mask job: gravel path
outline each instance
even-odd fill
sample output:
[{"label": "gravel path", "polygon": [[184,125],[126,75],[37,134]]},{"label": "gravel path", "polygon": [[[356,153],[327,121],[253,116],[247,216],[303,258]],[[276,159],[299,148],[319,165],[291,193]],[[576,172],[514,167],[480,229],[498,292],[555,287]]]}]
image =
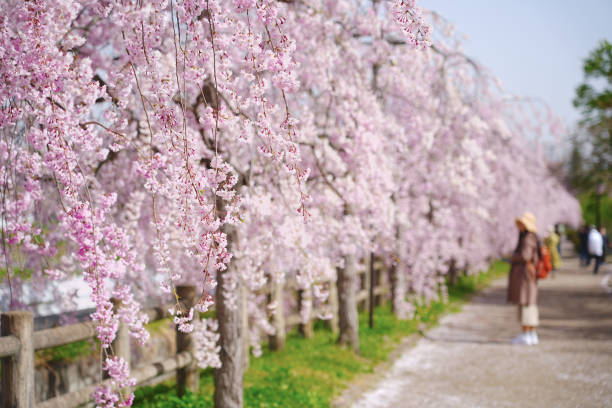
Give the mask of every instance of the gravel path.
[{"label": "gravel path", "polygon": [[540,305],[541,325],[539,329],[540,344],[536,346],[512,346],[509,341],[519,330],[516,308],[505,304],[506,279],[495,281],[493,285],[477,296],[459,313],[446,316],[438,327],[432,330],[398,358],[374,385],[350,405],[357,408],[404,407],[612,407],[612,296],[604,292],[600,284],[602,276],[593,276],[591,271],[579,268],[575,259],[566,260],[554,279],[549,278],[540,282]]}]

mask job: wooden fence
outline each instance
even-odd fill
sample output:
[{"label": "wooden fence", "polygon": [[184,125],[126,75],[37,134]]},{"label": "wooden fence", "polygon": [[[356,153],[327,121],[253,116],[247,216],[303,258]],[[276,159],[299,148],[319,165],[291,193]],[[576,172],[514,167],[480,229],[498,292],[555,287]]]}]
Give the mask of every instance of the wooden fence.
[{"label": "wooden fence", "polygon": [[[97,386],[109,384],[110,379],[40,402],[35,402],[34,385],[35,372],[34,361],[35,351],[93,338],[96,333],[94,322],[87,322],[34,331],[33,313],[24,311],[2,312],[1,319],[0,353],[1,363],[1,406],[19,408],[72,408],[91,401],[91,395]],[[131,376],[136,379],[137,385],[146,382],[153,382],[159,378],[167,378],[169,373],[175,373],[177,390],[179,396],[187,390],[194,391],[198,389],[199,373],[194,356],[194,344],[192,334],[176,331],[177,349],[175,355],[157,363],[143,365],[131,369]],[[302,313],[285,315],[283,308],[285,295],[296,293],[300,309],[305,298],[313,295],[308,291],[289,291],[280,284],[271,284],[265,289],[269,302],[276,302],[277,306],[269,319],[276,331],[269,339],[269,347],[274,350],[284,347],[287,329],[297,326],[300,333],[307,338],[313,335],[313,323],[322,311],[321,307],[312,310],[306,322],[302,320]],[[371,266],[358,272],[360,289],[357,294],[357,300],[360,307],[372,309],[375,304],[379,304],[385,295],[390,292],[387,278],[383,272],[382,263],[370,264]],[[124,358],[130,365],[130,341],[128,328],[120,324],[116,338],[112,346],[114,354]],[[330,282],[330,293],[326,307],[332,312],[329,324],[333,332],[338,330],[338,302],[335,282]],[[177,292],[187,308],[191,306],[196,298],[195,286],[178,286]],[[163,306],[144,310],[151,322],[169,317],[168,307]]]}]

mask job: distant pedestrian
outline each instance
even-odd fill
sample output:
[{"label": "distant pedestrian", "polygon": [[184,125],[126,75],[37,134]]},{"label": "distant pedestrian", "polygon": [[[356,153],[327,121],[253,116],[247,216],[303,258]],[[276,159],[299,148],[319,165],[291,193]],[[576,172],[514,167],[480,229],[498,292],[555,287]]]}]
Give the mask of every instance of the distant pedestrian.
[{"label": "distant pedestrian", "polygon": [[605,227],[601,227],[599,232],[601,239],[601,251],[600,255],[595,255],[595,264],[593,272],[595,274],[597,274],[601,265],[605,263],[606,255],[606,251],[608,250],[610,243],[608,235]]},{"label": "distant pedestrian", "polygon": [[579,250],[580,266],[587,266],[590,258],[588,252],[588,246],[587,242],[588,238],[588,227],[584,225],[580,227],[578,232],[579,238]]},{"label": "distant pedestrian", "polygon": [[519,239],[511,259],[512,265],[508,280],[507,301],[518,306],[519,319],[522,327],[522,333],[511,340],[512,344],[534,345],[539,343],[536,328],[539,324],[539,314],[537,304],[537,297],[538,291],[535,265],[537,264],[539,251],[535,216],[529,212],[526,212],[514,221],[519,231]]},{"label": "distant pedestrian", "polygon": [[598,231],[596,227],[592,226],[590,231],[588,235],[588,251],[590,256],[595,260],[594,264],[593,274],[597,274],[600,266],[603,260],[604,254],[604,244],[602,234]]},{"label": "distant pedestrian", "polygon": [[560,238],[557,234],[552,226],[548,227],[549,235],[544,239],[544,243],[548,249],[549,253],[550,253],[553,271],[553,277],[555,276],[555,272],[560,266],[561,262],[561,258],[558,250]]},{"label": "distant pedestrian", "polygon": [[562,252],[561,241],[563,240],[564,234],[564,226],[561,224],[556,224],[555,227],[555,232],[558,236],[559,238],[559,242],[557,246],[559,256],[561,257],[562,256]]},{"label": "distant pedestrian", "polygon": [[[606,260],[606,253],[612,251],[612,244],[611,244],[605,227],[602,227],[601,231],[603,244],[603,250],[602,261],[600,265],[604,265]],[[612,276],[612,269],[608,264],[607,272],[603,279],[601,283],[607,293],[612,293],[612,289],[609,285],[610,280]]]},{"label": "distant pedestrian", "polygon": [[603,260],[605,263],[606,255],[612,248],[612,244],[611,246],[609,235],[608,236],[606,227],[601,227],[600,232],[602,236],[603,246],[603,252],[602,257],[603,255]]}]

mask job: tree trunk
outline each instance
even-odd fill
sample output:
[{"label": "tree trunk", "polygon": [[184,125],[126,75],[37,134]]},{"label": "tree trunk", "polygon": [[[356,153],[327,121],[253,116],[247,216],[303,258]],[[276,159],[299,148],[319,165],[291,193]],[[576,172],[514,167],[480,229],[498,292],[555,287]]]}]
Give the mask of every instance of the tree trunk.
[{"label": "tree trunk", "polygon": [[403,298],[405,295],[405,278],[404,274],[400,272],[399,264],[393,264],[390,269],[391,293],[391,309],[394,314],[398,314],[401,304],[403,304]]},{"label": "tree trunk", "polygon": [[453,286],[456,284],[457,280],[457,271],[455,259],[451,259],[449,267],[448,276],[449,274],[449,286]]},{"label": "tree trunk", "polygon": [[406,283],[406,278],[402,270],[402,265],[405,265],[406,260],[401,257],[404,257],[406,252],[404,236],[404,229],[401,225],[397,225],[396,234],[398,246],[398,253],[394,260],[389,272],[390,276],[391,290],[391,309],[394,314],[400,318],[404,318],[405,309]]},{"label": "tree trunk", "polygon": [[368,298],[368,324],[370,329],[374,328],[373,327],[374,321],[374,315],[373,317],[375,303],[374,290],[376,285],[375,281],[374,258],[374,253],[371,253],[369,263],[369,280],[368,291],[369,289]]},{"label": "tree trunk", "polygon": [[271,350],[279,350],[284,349],[286,337],[284,313],[284,287],[283,282],[276,282],[272,281],[269,295],[268,296],[268,303],[274,302],[276,303],[276,307],[272,313],[271,318],[271,325],[274,327],[275,331],[274,335],[269,336],[269,345]]},{"label": "tree trunk", "polygon": [[[191,353],[192,357],[192,362],[188,365],[176,371],[177,396],[183,396],[188,391],[193,392],[197,392],[199,385],[199,371],[195,357],[196,350],[193,333],[186,333],[176,330],[176,345],[177,353],[187,351]],[[176,292],[187,312],[194,306],[197,300],[197,296],[196,287],[192,285],[180,285],[176,287]],[[199,315],[196,313],[193,320],[199,320]]]},{"label": "tree trunk", "polygon": [[339,306],[339,328],[340,332],[338,342],[339,344],[350,346],[355,352],[359,352],[358,321],[358,317],[356,297],[356,283],[355,281],[357,269],[357,258],[353,255],[345,256],[345,265],[343,269],[338,269],[338,277],[337,281]]},{"label": "tree trunk", "polygon": [[245,285],[241,285],[242,307],[241,316],[242,328],[243,356],[243,362],[244,372],[249,369],[250,361],[250,344],[249,321],[249,317],[247,307],[247,293],[248,289]]},{"label": "tree trunk", "polygon": [[308,317],[305,322],[300,322],[298,326],[298,331],[303,337],[308,339],[313,337],[314,333],[313,319],[311,307],[312,307],[312,293],[310,289],[302,289],[297,291],[298,302],[298,306],[300,310],[300,317],[302,317],[304,313],[304,309],[303,308],[308,306],[309,310]]},{"label": "tree trunk", "polygon": [[[215,385],[214,398],[215,408],[241,408],[243,404],[243,375],[244,371],[243,308],[242,283],[238,273],[233,268],[231,262],[228,269],[217,274],[216,302],[216,312],[218,320],[220,338],[219,343],[221,347],[220,358],[222,366],[214,371],[214,379]],[[233,302],[228,302],[227,296],[231,294]]]},{"label": "tree trunk", "polygon": [[339,329],[338,292],[336,282],[331,282],[330,285],[329,296],[328,303],[330,311],[332,315],[327,324],[333,334],[339,334]]}]

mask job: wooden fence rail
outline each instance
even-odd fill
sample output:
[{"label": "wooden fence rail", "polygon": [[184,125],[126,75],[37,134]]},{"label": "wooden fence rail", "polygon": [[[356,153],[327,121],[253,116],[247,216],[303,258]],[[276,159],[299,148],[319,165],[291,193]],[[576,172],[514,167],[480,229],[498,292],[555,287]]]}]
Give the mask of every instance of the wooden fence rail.
[{"label": "wooden fence rail", "polygon": [[[34,399],[34,356],[36,350],[59,346],[95,337],[96,331],[94,322],[85,322],[35,331],[33,329],[33,316],[31,312],[15,311],[2,313],[1,320],[0,354],[1,362],[1,406],[19,408],[72,408],[91,401],[91,395],[97,386],[109,384],[110,379],[37,403]],[[313,322],[322,313],[329,310],[332,314],[329,325],[333,332],[337,332],[338,320],[337,294],[334,282],[330,282],[330,293],[328,304],[313,308],[308,315],[307,321],[302,321],[302,300],[310,301],[312,294],[308,291],[290,291],[298,297],[299,313],[285,315],[283,310],[284,298],[288,292],[281,284],[273,283],[266,290],[268,294],[268,303],[274,302],[278,305],[271,317],[271,321],[277,332],[269,338],[269,344],[272,349],[279,349],[283,347],[288,329],[296,326],[305,337],[311,337]],[[194,343],[190,333],[183,333],[176,330],[177,350],[175,355],[157,363],[147,364],[131,369],[131,376],[135,378],[137,385],[160,378],[166,378],[171,372],[176,375],[177,392],[180,396],[186,390],[197,391],[199,374],[193,352]],[[369,294],[370,270],[377,272],[376,285],[371,293],[380,298],[391,291],[382,276],[382,268],[380,264],[372,268],[367,267],[359,272],[361,283],[356,302],[365,307],[373,296]],[[130,341],[127,328],[121,325],[112,348],[115,354],[121,356],[130,364]],[[151,322],[169,317],[168,305],[143,310]],[[177,291],[188,308],[193,304],[196,292],[194,286],[178,286]]]},{"label": "wooden fence rail", "polygon": [[[47,329],[33,331],[33,315],[29,312],[16,311],[2,313],[1,320],[0,354],[2,366],[1,381],[1,393],[0,406],[5,407],[25,408],[40,407],[60,407],[65,408],[74,407],[90,401],[92,392],[101,384],[96,384],[35,404],[34,397],[34,354],[36,350],[55,347],[79,341],[93,338],[96,333],[94,322],[85,322]],[[161,362],[140,367],[132,371],[132,375],[136,380],[138,384],[166,373],[180,369],[192,363],[191,352],[180,353]],[[121,356],[129,358],[129,339],[126,328],[120,326],[118,335],[113,344],[113,350]],[[162,319],[169,316],[168,306],[148,309],[143,311],[153,321]]]}]

